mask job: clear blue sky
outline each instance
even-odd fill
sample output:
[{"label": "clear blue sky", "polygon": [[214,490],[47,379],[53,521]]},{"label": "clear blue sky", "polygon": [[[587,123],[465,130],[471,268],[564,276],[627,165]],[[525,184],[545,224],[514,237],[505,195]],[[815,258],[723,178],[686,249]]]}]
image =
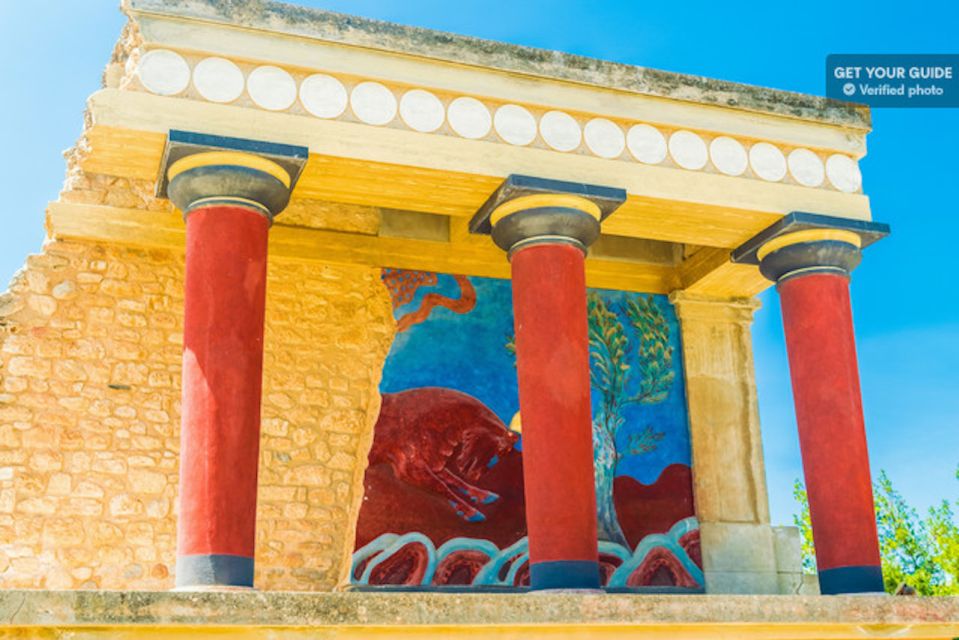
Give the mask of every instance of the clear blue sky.
[{"label": "clear blue sky", "polygon": [[[874,218],[892,224],[893,236],[868,251],[853,281],[853,301],[858,334],[866,416],[874,471],[885,468],[905,496],[920,508],[959,491],[954,475],[959,455],[959,308],[953,258],[959,251],[950,244],[956,228],[959,110],[875,110],[868,157],[862,163],[865,191],[871,196]],[[828,53],[956,53],[959,3],[945,1],[897,3],[864,0],[748,3],[629,1],[592,2],[564,0],[453,2],[446,0],[300,0],[305,4],[369,17],[653,67],[820,95],[824,89],[824,59]],[[100,75],[123,23],[114,0],[0,0],[0,143],[0,189],[4,223],[0,241],[0,280],[7,281],[27,254],[40,248],[44,206],[56,197],[64,175],[60,152],[71,146],[80,132],[85,98],[99,87]],[[765,307],[757,314],[754,336],[767,470],[774,522],[789,523],[794,509],[790,487],[801,471],[778,301],[772,290],[761,297]]]}]

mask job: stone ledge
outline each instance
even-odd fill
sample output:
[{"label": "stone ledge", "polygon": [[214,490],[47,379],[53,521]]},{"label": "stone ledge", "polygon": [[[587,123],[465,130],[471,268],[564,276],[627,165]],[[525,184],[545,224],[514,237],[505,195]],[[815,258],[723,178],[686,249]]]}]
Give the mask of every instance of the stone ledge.
[{"label": "stone ledge", "polygon": [[265,0],[123,0],[123,8],[133,16],[152,15],[198,22],[208,22],[371,48],[536,76],[560,79],[665,98],[772,114],[865,130],[871,127],[870,113],[867,106],[809,95],[600,60],[566,53],[485,40]]},{"label": "stone ledge", "polygon": [[959,598],[760,596],[654,596],[557,594],[541,595],[462,595],[427,593],[405,594],[268,592],[192,593],[115,591],[10,591],[0,591],[0,637],[12,629],[59,630],[96,628],[100,631],[190,627],[254,627],[270,635],[285,629],[324,628],[381,629],[388,627],[417,635],[451,637],[480,627],[489,629],[562,627],[568,632],[617,628],[617,637],[636,637],[673,630],[698,637],[791,637],[842,638],[869,637],[929,638],[959,635]]}]

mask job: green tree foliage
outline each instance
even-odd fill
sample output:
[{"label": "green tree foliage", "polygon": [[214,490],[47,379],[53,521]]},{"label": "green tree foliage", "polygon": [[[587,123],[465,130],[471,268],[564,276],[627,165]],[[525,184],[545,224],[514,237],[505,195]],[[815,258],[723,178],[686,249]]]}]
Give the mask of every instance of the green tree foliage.
[{"label": "green tree foliage", "polygon": [[[877,522],[886,591],[892,593],[902,584],[910,585],[920,595],[959,595],[959,531],[954,510],[959,508],[959,501],[944,500],[922,517],[905,500],[895,488],[885,472],[881,472],[873,486]],[[802,483],[797,480],[794,486],[794,496],[800,506],[800,512],[794,516],[794,523],[800,529],[804,571],[815,573],[815,556],[807,495]],[[959,468],[955,476],[959,479]]]},{"label": "green tree foliage", "polygon": [[628,298],[626,305],[626,314],[635,330],[639,340],[638,353],[642,368],[640,372],[638,392],[626,401],[631,403],[652,404],[665,400],[676,375],[672,365],[672,348],[669,344],[670,335],[668,322],[660,307],[652,296],[637,296]]},{"label": "green tree foliage", "polygon": [[613,438],[623,422],[619,409],[625,398],[625,390],[630,371],[630,367],[626,360],[627,356],[628,338],[616,313],[608,307],[598,294],[590,292],[587,299],[588,321],[588,333],[591,361],[590,373],[591,387],[600,393],[600,404],[597,417],[605,431]]},{"label": "green tree foliage", "polygon": [[807,493],[802,482],[796,478],[793,488],[793,497],[800,506],[800,513],[792,515],[794,524],[799,530],[801,539],[801,548],[802,564],[804,572],[810,574],[816,574],[816,563]]},{"label": "green tree foliage", "polygon": [[[624,306],[625,316],[634,330],[637,340],[637,367],[631,367],[629,362],[630,340],[616,311],[608,307],[597,293],[590,292],[587,299],[592,388],[600,394],[601,399],[597,419],[613,440],[623,422],[622,411],[629,404],[655,404],[665,399],[675,378],[672,362],[673,356],[667,318],[651,295],[630,297]],[[625,454],[636,454],[651,451],[663,435],[648,428],[642,432],[634,435]]]}]

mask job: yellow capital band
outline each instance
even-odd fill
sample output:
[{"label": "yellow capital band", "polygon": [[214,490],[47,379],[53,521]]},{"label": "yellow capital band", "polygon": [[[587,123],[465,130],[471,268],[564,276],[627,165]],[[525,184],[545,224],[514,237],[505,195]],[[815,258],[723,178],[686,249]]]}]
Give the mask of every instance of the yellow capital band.
[{"label": "yellow capital band", "polygon": [[507,201],[495,209],[490,216],[490,224],[495,226],[498,221],[510,214],[529,209],[549,207],[560,207],[578,209],[600,221],[602,213],[597,204],[585,198],[569,194],[537,194],[533,195],[523,196]]},{"label": "yellow capital band", "polygon": [[779,249],[796,244],[823,240],[843,242],[861,249],[861,239],[859,235],[851,231],[839,229],[807,229],[786,234],[773,239],[762,246],[757,252],[757,257],[760,261],[766,256]]},{"label": "yellow capital band", "polygon": [[228,151],[214,151],[194,154],[184,157],[170,165],[167,175],[169,180],[173,180],[178,175],[186,171],[200,167],[220,165],[230,165],[243,167],[264,172],[276,178],[285,186],[289,188],[291,184],[291,178],[287,171],[277,163],[262,157],[247,153]]}]

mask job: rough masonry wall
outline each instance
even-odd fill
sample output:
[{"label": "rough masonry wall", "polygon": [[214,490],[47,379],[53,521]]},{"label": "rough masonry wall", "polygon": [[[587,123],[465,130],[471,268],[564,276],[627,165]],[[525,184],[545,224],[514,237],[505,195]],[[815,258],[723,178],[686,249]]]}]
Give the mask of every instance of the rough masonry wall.
[{"label": "rough masonry wall", "polygon": [[[0,588],[170,589],[174,583],[176,502],[178,469],[183,257],[177,252],[116,247],[84,242],[51,242],[40,255],[30,256],[0,303]],[[389,298],[374,269],[272,261],[269,270],[265,349],[256,581],[260,589],[328,590],[346,578],[371,431],[378,411],[378,377],[394,331]],[[100,190],[100,196],[78,194],[72,197],[121,199],[113,205],[146,208],[147,200],[126,189]]]}]

